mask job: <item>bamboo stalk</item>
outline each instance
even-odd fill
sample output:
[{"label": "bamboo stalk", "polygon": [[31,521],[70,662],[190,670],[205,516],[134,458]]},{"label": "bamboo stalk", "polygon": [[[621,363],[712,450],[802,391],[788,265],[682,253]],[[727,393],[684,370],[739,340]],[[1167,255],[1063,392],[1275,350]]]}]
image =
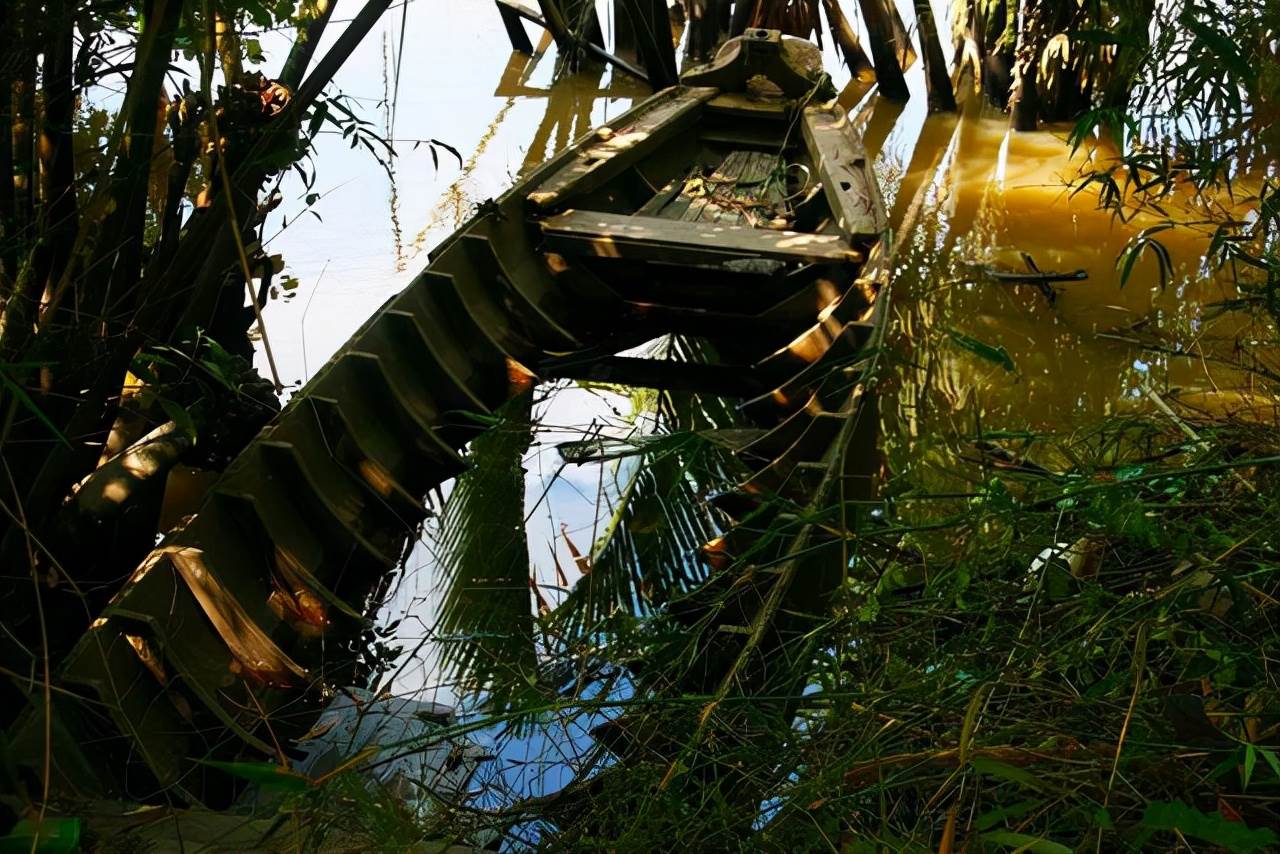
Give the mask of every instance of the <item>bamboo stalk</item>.
[{"label": "bamboo stalk", "polygon": [[40,128],[39,153],[44,181],[44,250],[37,276],[41,289],[54,289],[70,260],[78,225],[78,219],[74,184],[75,174],[72,134],[75,103],[73,92],[73,21],[63,8],[62,14],[51,17],[47,22],[48,31],[44,51],[43,86],[43,117]]},{"label": "bamboo stalk", "polygon": [[895,0],[885,0],[884,5],[888,8],[890,24],[892,28],[894,49],[897,57],[900,69],[904,72],[912,66],[917,58],[913,44]]},{"label": "bamboo stalk", "polygon": [[[14,208],[13,85],[14,79],[9,61],[0,61],[0,177],[0,228],[0,267],[0,301],[8,301],[17,275],[17,243],[14,233]],[[16,47],[12,42],[16,27],[15,19],[18,6],[14,4],[0,3],[0,56],[9,57],[14,56]]]},{"label": "bamboo stalk", "polygon": [[294,112],[299,115],[312,104],[390,5],[391,0],[368,0],[328,51],[319,61],[312,73],[301,82],[292,103]]},{"label": "bamboo stalk", "polygon": [[573,50],[574,39],[567,21],[555,0],[538,0],[538,4],[547,27],[555,40],[557,49],[561,56],[568,56]]},{"label": "bamboo stalk", "polygon": [[612,0],[613,19],[614,53],[625,58],[634,59],[637,55],[637,43],[635,15],[635,5],[629,0]]},{"label": "bamboo stalk", "polygon": [[233,85],[239,82],[243,76],[243,69],[240,55],[241,49],[238,34],[235,29],[234,22],[230,22],[224,18],[222,14],[215,9],[214,14],[215,27],[214,40],[216,51],[223,69],[224,78],[227,85]]},{"label": "bamboo stalk", "polygon": [[742,35],[749,25],[755,11],[756,4],[755,0],[735,0],[728,31],[730,38]]},{"label": "bamboo stalk", "polygon": [[707,59],[707,42],[709,37],[708,32],[714,25],[709,19],[708,12],[708,0],[688,0],[687,6],[688,18],[688,37],[686,41],[686,57],[694,62]]},{"label": "bamboo stalk", "polygon": [[35,104],[36,70],[35,35],[32,21],[34,17],[33,4],[28,0],[19,7],[15,37],[18,71],[12,82],[12,124],[13,184],[11,190],[13,201],[13,228],[15,236],[25,235],[31,224],[35,205],[35,166],[33,136]]},{"label": "bamboo stalk", "polygon": [[302,79],[339,0],[315,0],[316,16],[296,38],[280,74],[279,80],[291,89],[295,89]]}]

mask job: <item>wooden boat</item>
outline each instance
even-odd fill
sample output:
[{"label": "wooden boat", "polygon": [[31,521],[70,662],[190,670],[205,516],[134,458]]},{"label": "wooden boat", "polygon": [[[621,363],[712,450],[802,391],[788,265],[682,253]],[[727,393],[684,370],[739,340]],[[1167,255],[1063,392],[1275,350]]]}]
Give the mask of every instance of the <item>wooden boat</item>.
[{"label": "wooden boat", "polygon": [[[89,697],[88,704],[55,692],[56,767],[62,789],[148,800],[177,797],[217,806],[234,796],[235,782],[202,760],[265,759],[308,729],[323,706],[326,689],[356,680],[358,640],[390,574],[416,538],[426,492],[465,469],[462,449],[503,402],[542,380],[576,377],[734,397],[761,430],[741,456],[758,473],[744,486],[743,501],[767,491],[802,497],[845,421],[860,413],[863,433],[874,428],[857,366],[884,313],[875,258],[885,221],[881,199],[858,137],[841,108],[808,103],[815,81],[793,65],[777,32],[758,30],[727,43],[716,62],[592,132],[491,203],[431,254],[428,268],[370,319],[227,469],[186,527],[171,532],[96,619],[60,674],[60,689]],[[720,358],[708,365],[617,355],[668,332],[699,337]],[[20,752],[37,759],[43,748],[43,724],[35,714],[15,737]],[[846,472],[854,491],[867,491],[873,467],[864,461]],[[709,560],[727,560],[728,539],[708,551]]]}]

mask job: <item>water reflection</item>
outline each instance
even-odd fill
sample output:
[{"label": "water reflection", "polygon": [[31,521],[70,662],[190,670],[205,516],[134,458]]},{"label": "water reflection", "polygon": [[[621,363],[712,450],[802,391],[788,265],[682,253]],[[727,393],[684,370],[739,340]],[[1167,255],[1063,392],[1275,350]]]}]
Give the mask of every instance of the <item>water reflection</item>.
[{"label": "water reflection", "polygon": [[[1249,375],[1235,367],[1249,341],[1263,336],[1246,314],[1213,312],[1212,306],[1239,296],[1228,275],[1207,271],[1203,259],[1211,233],[1187,196],[1164,209],[1180,225],[1158,234],[1171,259],[1172,279],[1163,283],[1154,253],[1141,257],[1123,286],[1116,261],[1133,236],[1165,219],[1143,212],[1124,222],[1099,207],[1095,191],[1072,192],[1082,173],[1111,156],[1104,147],[1072,154],[1065,142],[1069,127],[1009,135],[1007,118],[970,98],[960,116],[934,116],[925,121],[913,147],[884,147],[879,105],[872,109],[865,138],[879,153],[878,172],[893,188],[891,222],[900,227],[916,206],[915,227],[900,233],[899,265],[894,281],[891,341],[895,357],[883,404],[883,442],[891,469],[932,490],[948,491],[977,476],[972,439],[995,434],[1068,434],[1122,413],[1161,410],[1155,396],[1191,418],[1195,408],[1276,414],[1273,399],[1252,394]],[[1027,272],[1027,256],[1044,271],[1086,271],[1087,280],[1058,284],[1052,301],[1037,287],[994,280],[989,271]],[[1252,357],[1275,366],[1274,352],[1256,352]]]}]

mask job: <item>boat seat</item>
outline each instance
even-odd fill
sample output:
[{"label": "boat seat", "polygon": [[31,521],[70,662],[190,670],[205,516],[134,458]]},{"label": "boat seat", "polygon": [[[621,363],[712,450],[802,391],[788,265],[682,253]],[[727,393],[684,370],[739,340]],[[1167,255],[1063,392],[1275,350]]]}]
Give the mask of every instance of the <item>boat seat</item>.
[{"label": "boat seat", "polygon": [[768,229],[714,222],[692,224],[659,217],[633,216],[591,211],[569,210],[540,221],[547,248],[569,255],[610,258],[623,258],[678,263],[702,264],[744,260],[772,260],[801,263],[834,262],[860,263],[864,256],[841,236]]}]

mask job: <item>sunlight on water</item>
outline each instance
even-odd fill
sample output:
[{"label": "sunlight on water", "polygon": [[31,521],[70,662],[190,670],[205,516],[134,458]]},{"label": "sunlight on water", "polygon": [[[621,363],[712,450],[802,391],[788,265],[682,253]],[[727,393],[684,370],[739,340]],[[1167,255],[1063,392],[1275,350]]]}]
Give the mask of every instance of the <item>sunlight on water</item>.
[{"label": "sunlight on water", "polygon": [[[1251,329],[1240,315],[1212,311],[1213,305],[1238,296],[1226,277],[1206,272],[1202,261],[1211,234],[1192,207],[1166,208],[1172,219],[1184,224],[1157,234],[1172,263],[1172,276],[1163,285],[1155,253],[1143,254],[1123,285],[1116,261],[1134,235],[1165,220],[1145,212],[1124,223],[1099,207],[1096,191],[1073,192],[1083,171],[1105,161],[1105,149],[1072,155],[1065,141],[1069,127],[1009,135],[1007,117],[971,102],[961,118],[934,115],[924,125],[917,140],[881,150],[877,168],[884,179],[898,182],[891,222],[900,227],[913,201],[919,206],[914,228],[899,236],[898,267],[892,291],[892,378],[882,400],[884,447],[893,472],[913,471],[919,482],[951,487],[974,476],[972,439],[1004,433],[1066,434],[1123,414],[1161,411],[1162,401],[1191,421],[1198,412],[1274,417],[1275,401],[1252,394],[1244,373],[1231,367],[1245,357],[1275,364],[1275,353],[1250,352]],[[1053,300],[1036,285],[996,281],[988,272],[1026,273],[1028,256],[1040,271],[1062,273],[1083,270],[1088,279],[1053,284]]]}]

